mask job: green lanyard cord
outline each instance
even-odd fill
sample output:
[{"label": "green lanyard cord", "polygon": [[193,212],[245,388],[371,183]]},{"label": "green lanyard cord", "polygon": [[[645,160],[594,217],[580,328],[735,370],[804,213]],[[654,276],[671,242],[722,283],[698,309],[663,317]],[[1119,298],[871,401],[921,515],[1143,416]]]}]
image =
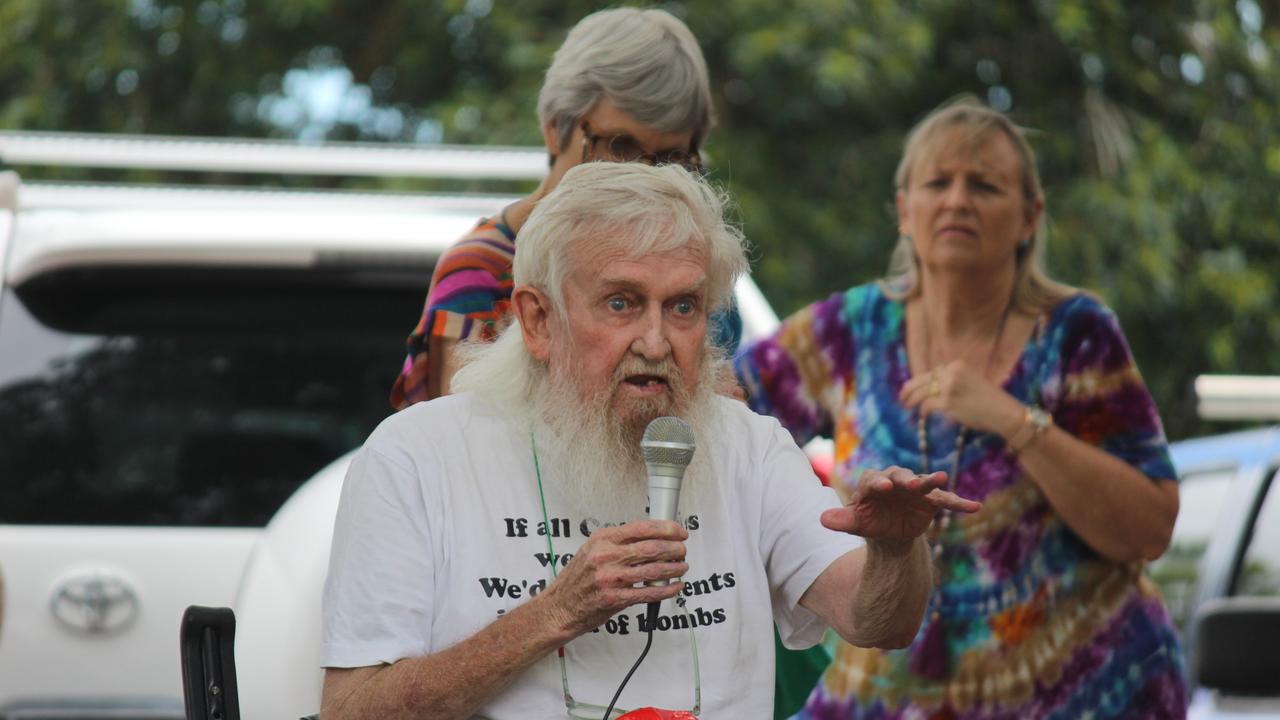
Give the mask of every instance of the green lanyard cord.
[{"label": "green lanyard cord", "polygon": [[540,470],[535,437],[531,431],[530,436],[531,448],[541,507],[544,518],[544,525],[550,563],[553,580],[557,578],[556,565],[557,559],[552,545],[549,519]]}]

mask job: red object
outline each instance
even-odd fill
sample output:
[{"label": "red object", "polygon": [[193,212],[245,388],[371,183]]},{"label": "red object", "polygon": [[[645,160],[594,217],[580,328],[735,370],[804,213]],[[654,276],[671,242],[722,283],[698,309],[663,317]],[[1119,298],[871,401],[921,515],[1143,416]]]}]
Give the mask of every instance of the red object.
[{"label": "red object", "polygon": [[650,707],[646,707],[631,711],[617,719],[620,720],[698,720],[696,716],[687,711],[677,711],[663,710]]},{"label": "red object", "polygon": [[810,463],[813,470],[823,485],[830,485],[830,476],[834,466],[834,459],[831,454],[823,453],[816,453],[809,457]]}]

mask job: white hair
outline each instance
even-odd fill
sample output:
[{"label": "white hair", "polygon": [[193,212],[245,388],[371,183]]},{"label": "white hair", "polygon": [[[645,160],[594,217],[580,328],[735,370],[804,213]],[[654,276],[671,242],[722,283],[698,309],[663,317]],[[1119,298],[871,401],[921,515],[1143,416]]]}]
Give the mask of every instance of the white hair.
[{"label": "white hair", "polygon": [[[619,521],[643,506],[645,473],[638,445],[644,427],[628,426],[610,407],[612,388],[632,374],[653,373],[669,379],[673,404],[652,409],[652,414],[678,414],[689,422],[697,436],[710,438],[716,423],[715,381],[726,362],[707,337],[697,378],[685,378],[670,357],[654,364],[639,356],[626,356],[615,370],[612,387],[590,391],[580,387],[580,367],[551,368],[530,354],[517,319],[491,344],[469,343],[459,347],[461,367],[451,380],[452,391],[473,393],[535,436],[543,477],[580,511]],[[708,310],[725,305],[735,281],[747,266],[742,234],[724,222],[722,197],[701,179],[678,166],[652,167],[636,163],[588,163],[570,169],[553,192],[540,201],[519,234],[514,265],[515,284],[538,287],[551,301],[551,311],[565,317],[563,284],[583,255],[616,250],[631,258],[662,254],[692,247],[706,262]],[[688,477],[707,478],[692,484],[710,493],[714,471],[696,455]],[[695,492],[688,507],[698,505]]]},{"label": "white hair", "polygon": [[724,197],[699,177],[676,165],[654,167],[639,163],[594,162],[572,167],[549,195],[540,200],[519,234],[514,261],[514,283],[538,288],[550,297],[554,311],[564,315],[563,284],[584,253],[582,246],[589,243],[592,254],[614,250],[631,259],[690,248],[706,259],[708,311],[718,310],[728,304],[735,281],[747,270],[746,247],[741,232],[724,221]]},{"label": "white hair", "polygon": [[587,15],[571,30],[548,68],[538,101],[540,125],[555,124],[561,151],[565,148],[578,121],[602,99],[607,99],[631,117],[660,132],[694,131],[692,149],[696,150],[714,121],[706,63],[695,38],[684,23],[661,9],[616,8]]}]

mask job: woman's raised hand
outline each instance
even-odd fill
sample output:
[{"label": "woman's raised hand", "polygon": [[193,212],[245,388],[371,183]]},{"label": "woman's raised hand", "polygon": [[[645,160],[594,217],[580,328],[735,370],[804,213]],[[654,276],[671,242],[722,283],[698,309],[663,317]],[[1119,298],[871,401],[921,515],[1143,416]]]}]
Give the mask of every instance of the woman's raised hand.
[{"label": "woman's raised hand", "polygon": [[1020,427],[1024,413],[1024,406],[1000,387],[986,378],[982,372],[960,359],[937,367],[925,374],[913,377],[904,383],[898,398],[904,407],[928,414],[939,414],[979,432],[993,432],[1008,437]]}]

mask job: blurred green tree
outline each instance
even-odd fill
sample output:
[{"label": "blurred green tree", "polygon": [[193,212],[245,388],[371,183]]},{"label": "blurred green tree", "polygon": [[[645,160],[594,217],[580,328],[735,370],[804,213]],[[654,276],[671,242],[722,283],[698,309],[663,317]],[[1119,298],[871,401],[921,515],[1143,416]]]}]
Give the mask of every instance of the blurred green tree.
[{"label": "blurred green tree", "polygon": [[[781,313],[882,273],[893,242],[892,177],[905,131],[934,106],[958,93],[975,93],[1031,129],[1049,195],[1050,269],[1059,279],[1097,291],[1117,310],[1173,438],[1205,431],[1194,413],[1189,381],[1203,372],[1280,373],[1280,314],[1273,311],[1280,266],[1280,55],[1280,3],[1275,0],[1179,0],[1157,4],[1070,0],[980,2],[796,0],[785,5],[763,0],[691,0],[661,5],[686,20],[707,51],[721,122],[707,144],[716,179],[732,192],[745,231],[756,247],[756,277]],[[572,1],[232,0],[8,0],[0,5],[0,128],[509,144],[539,143],[533,102],[544,70],[569,25],[604,3]]]}]

